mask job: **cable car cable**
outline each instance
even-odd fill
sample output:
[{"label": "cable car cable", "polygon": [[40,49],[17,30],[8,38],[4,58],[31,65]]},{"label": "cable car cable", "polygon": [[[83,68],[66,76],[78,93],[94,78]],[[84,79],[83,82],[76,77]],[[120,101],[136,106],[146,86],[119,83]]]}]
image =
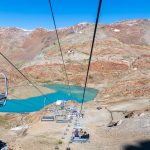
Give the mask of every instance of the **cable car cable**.
[{"label": "cable car cable", "polygon": [[57,40],[58,44],[62,59],[65,73],[66,78],[69,89],[69,92],[71,96],[71,90],[68,76],[66,69],[66,67],[64,59],[62,50],[59,37],[57,28],[55,19],[52,5],[51,0],[48,0],[49,5],[51,12],[52,17],[54,25],[55,31],[57,38]]},{"label": "cable car cable", "polygon": [[31,81],[18,69],[6,56],[0,52],[0,55],[4,58],[5,58],[6,61],[10,64],[23,76],[35,89],[44,97],[48,99],[48,98],[37,86],[32,83],[32,81]]},{"label": "cable car cable", "polygon": [[99,20],[99,17],[102,5],[102,0],[99,0],[98,8],[97,13],[95,25],[93,36],[92,43],[91,47],[89,60],[88,65],[88,69],[87,70],[85,83],[84,88],[82,101],[81,106],[80,112],[82,112],[84,100],[85,99],[85,95],[87,84],[88,77],[90,68],[91,62],[93,51],[95,40],[97,28]]}]

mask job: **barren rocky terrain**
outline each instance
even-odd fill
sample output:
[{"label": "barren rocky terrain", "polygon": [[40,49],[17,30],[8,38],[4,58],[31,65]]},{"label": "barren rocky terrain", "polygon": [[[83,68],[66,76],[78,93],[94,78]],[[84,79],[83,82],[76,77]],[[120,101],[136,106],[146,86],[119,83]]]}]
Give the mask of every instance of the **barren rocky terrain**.
[{"label": "barren rocky terrain", "polygon": [[[150,67],[150,39],[149,35],[150,29],[150,20],[132,20],[130,21],[125,21],[116,23],[109,25],[99,25],[98,27],[96,39],[88,83],[91,84],[96,84],[93,86],[97,88],[101,91],[98,95],[97,100],[108,102],[111,98],[112,102],[138,97],[149,97],[150,89],[149,85]],[[63,71],[63,66],[56,38],[55,32],[40,28],[30,31],[17,28],[0,28],[0,51],[8,57],[28,78],[37,83],[54,83],[56,82],[65,83],[65,75]],[[70,83],[82,85],[84,84],[91,43],[94,28],[94,24],[86,23],[82,23],[74,26],[62,29],[58,29],[60,39]],[[17,72],[1,57],[0,59],[1,63],[1,71],[6,72],[8,75],[10,87],[23,85],[27,84],[24,78]]]},{"label": "barren rocky terrain", "polygon": [[[150,117],[149,113],[150,111],[150,61],[150,20],[129,20],[106,25],[98,25],[98,27],[88,82],[88,87],[94,87],[99,91],[94,101],[89,102],[84,105],[85,114],[85,118],[81,121],[86,129],[91,135],[91,142],[86,144],[70,144],[71,149],[76,150],[82,149],[91,150],[128,150],[124,145],[136,145],[140,141],[149,139],[150,123],[149,121]],[[6,56],[33,82],[38,84],[53,83],[65,83],[65,75],[56,37],[55,32],[40,28],[30,31],[17,28],[0,28],[0,51]],[[22,116],[18,114],[1,114],[0,130],[1,130],[0,138],[9,143],[10,147],[14,150],[32,150],[37,149],[41,150],[54,149],[56,145],[61,149],[65,150],[68,145],[69,137],[71,136],[72,128],[72,124],[70,124],[70,128],[65,139],[61,139],[62,136],[67,127],[67,125],[52,123],[43,123],[39,121],[44,112],[40,111],[32,114],[26,114],[25,117],[24,124],[27,124],[31,126],[28,130],[20,133],[15,133],[9,130],[14,126],[21,125],[18,120],[21,120]],[[74,85],[82,85],[84,84],[91,43],[93,34],[94,24],[88,23],[81,23],[74,26],[62,29],[58,29],[60,39],[70,83]],[[26,91],[22,88],[30,85],[27,81],[7,63],[5,59],[0,56],[0,64],[1,62],[0,72],[4,72],[7,74],[9,81],[9,93],[14,96],[27,97]],[[108,127],[108,125],[111,121],[118,122],[117,126],[113,127]],[[20,96],[16,89],[20,89],[22,93]],[[102,107],[103,108],[98,111],[97,106]],[[50,91],[45,89],[46,93]]]}]

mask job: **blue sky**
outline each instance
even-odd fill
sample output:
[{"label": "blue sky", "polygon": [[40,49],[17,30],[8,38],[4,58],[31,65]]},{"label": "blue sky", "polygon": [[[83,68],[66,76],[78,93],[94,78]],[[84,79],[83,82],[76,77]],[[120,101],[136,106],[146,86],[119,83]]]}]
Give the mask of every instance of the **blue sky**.
[{"label": "blue sky", "polygon": [[[0,3],[0,26],[4,26],[8,27],[13,26],[28,29],[33,29],[38,27],[42,27],[50,29],[53,29],[53,24],[50,11],[48,4],[48,0],[1,0]],[[64,27],[73,25],[82,22],[94,22],[96,14],[98,2],[100,0],[51,0],[52,2],[56,20],[56,23],[58,27]],[[130,19],[137,19],[150,18],[150,10],[149,8],[150,4],[150,0],[103,0],[102,9],[100,16],[100,23],[112,23],[118,21]]]}]

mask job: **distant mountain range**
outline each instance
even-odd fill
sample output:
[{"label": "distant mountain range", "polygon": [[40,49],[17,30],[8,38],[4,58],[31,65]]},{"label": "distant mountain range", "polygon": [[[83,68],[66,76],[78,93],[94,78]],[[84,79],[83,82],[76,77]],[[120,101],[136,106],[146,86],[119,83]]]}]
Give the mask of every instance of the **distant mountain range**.
[{"label": "distant mountain range", "polygon": [[[130,21],[125,21],[114,23],[110,25],[98,25],[98,27],[94,49],[89,79],[89,85],[97,88],[102,92],[97,98],[106,99],[110,99],[113,101],[118,101],[125,98],[148,97],[150,96],[150,45],[150,20],[128,20]],[[32,80],[35,82],[45,83],[50,82],[64,82],[65,78],[63,71],[63,68],[55,32],[40,28],[33,30],[25,30],[18,28],[0,28],[0,51],[4,53],[10,60]],[[72,84],[83,84],[85,80],[85,77],[91,44],[94,27],[94,24],[88,23],[81,23],[74,26],[57,30],[60,38],[60,39],[69,78]],[[1,65],[1,71],[7,72],[10,80],[10,86],[14,86],[14,84],[24,84],[23,79],[2,57],[0,57]]]}]

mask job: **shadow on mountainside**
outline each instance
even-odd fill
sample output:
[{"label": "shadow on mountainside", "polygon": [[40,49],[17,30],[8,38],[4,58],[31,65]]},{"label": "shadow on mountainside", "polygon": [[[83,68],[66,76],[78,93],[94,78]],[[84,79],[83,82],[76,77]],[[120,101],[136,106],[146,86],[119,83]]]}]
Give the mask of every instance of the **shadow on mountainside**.
[{"label": "shadow on mountainside", "polygon": [[150,150],[150,140],[144,140],[146,141],[142,141],[138,142],[136,146],[132,145],[128,145],[124,146],[123,150]]}]

